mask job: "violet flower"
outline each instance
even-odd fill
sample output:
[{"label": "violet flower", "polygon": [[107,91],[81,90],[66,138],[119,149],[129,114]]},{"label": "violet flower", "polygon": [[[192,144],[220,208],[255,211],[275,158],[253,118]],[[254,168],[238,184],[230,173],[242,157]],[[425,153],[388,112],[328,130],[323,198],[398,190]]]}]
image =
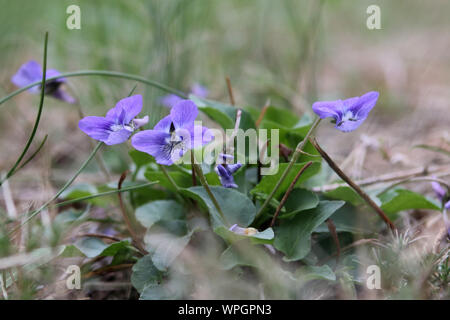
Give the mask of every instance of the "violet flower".
[{"label": "violet flower", "polygon": [[221,184],[226,188],[238,188],[238,187],[235,183],[232,174],[233,174],[243,165],[240,163],[232,164],[228,164],[225,162],[229,159],[231,159],[235,158],[231,155],[225,154],[220,154],[219,157],[221,157],[223,161],[223,164],[221,163],[216,166],[215,171],[219,177]]},{"label": "violet flower", "polygon": [[198,109],[194,102],[187,100],[182,100],[175,104],[172,108],[169,115],[160,120],[156,125],[153,130],[147,130],[140,132],[133,136],[132,141],[133,147],[138,150],[149,154],[153,156],[158,164],[171,165],[177,161],[190,149],[202,146],[212,141],[213,137],[212,133],[207,128],[193,124],[198,114]]},{"label": "violet flower", "polygon": [[[160,103],[164,106],[171,108],[172,107],[183,99],[177,95],[173,94],[169,94],[169,95],[164,96],[160,99]],[[195,83],[191,88],[190,93],[198,97],[202,98],[206,98],[209,93],[208,89],[205,87],[197,83]]]},{"label": "violet flower", "polygon": [[148,122],[148,115],[141,119],[134,119],[142,110],[142,95],[133,95],[117,102],[116,106],[108,111],[105,117],[89,116],[84,118],[79,121],[79,128],[93,139],[101,141],[108,145],[113,145],[125,142],[135,130],[144,125]]},{"label": "violet flower", "polygon": [[312,107],[313,111],[322,119],[330,117],[334,118],[336,124],[335,127],[339,130],[345,132],[349,132],[358,128],[365,120],[371,110],[375,105],[379,96],[379,92],[371,91],[359,97],[354,97],[343,100],[327,101],[323,101],[315,102]]},{"label": "violet flower", "polygon": [[[23,87],[35,82],[42,80],[42,68],[38,62],[32,60],[22,65],[16,73],[11,79],[12,83],[19,87]],[[76,103],[76,99],[71,96],[61,88],[61,84],[66,83],[66,79],[64,77],[56,79],[46,82],[45,89],[45,94],[49,95],[55,98],[72,104]],[[46,78],[54,77],[60,75],[60,72],[54,69],[47,69],[46,72]],[[39,94],[41,86],[34,86],[30,88],[29,87],[28,91],[35,94]]]}]

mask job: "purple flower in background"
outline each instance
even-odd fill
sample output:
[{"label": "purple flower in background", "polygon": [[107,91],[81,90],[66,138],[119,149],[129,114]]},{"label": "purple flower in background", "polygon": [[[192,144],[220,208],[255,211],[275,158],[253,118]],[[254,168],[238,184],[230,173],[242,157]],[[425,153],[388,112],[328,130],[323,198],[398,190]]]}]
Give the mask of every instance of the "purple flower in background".
[{"label": "purple flower in background", "polygon": [[334,118],[336,124],[335,127],[339,130],[345,132],[349,132],[358,128],[365,120],[371,110],[375,105],[379,96],[379,92],[371,91],[360,97],[353,97],[345,100],[323,101],[315,102],[312,107],[313,111],[322,119],[330,117]]},{"label": "purple flower in background", "polygon": [[[42,67],[35,61],[29,61],[21,66],[14,76],[11,79],[12,83],[19,87],[23,87],[31,84],[38,81],[42,81]],[[76,99],[71,96],[63,90],[62,91],[61,85],[66,82],[66,78],[60,78],[46,82],[45,89],[45,94],[49,95],[57,99],[59,99],[71,104],[76,103]],[[60,75],[60,72],[54,69],[47,69],[46,72],[46,78],[54,77]],[[41,86],[34,86],[30,88],[29,87],[28,91],[35,94],[39,93]]]},{"label": "purple flower in background", "polygon": [[171,108],[172,107],[184,99],[174,94],[168,94],[170,95],[163,96],[160,100],[160,102],[163,106]]},{"label": "purple flower in background", "polygon": [[196,83],[192,86],[191,87],[191,94],[195,95],[196,96],[201,98],[205,98],[208,96],[209,92],[209,90],[205,87],[197,83]]},{"label": "purple flower in background", "polygon": [[178,160],[190,149],[202,146],[212,141],[213,137],[212,133],[206,128],[199,125],[195,125],[194,122],[198,114],[198,109],[194,102],[187,100],[181,100],[172,107],[169,115],[160,120],[153,130],[147,130],[140,132],[133,136],[132,140],[132,144],[134,148],[140,151],[145,152],[153,156],[158,164],[169,165],[173,164]]},{"label": "purple flower in background", "polygon": [[226,188],[238,188],[238,187],[235,183],[232,174],[233,174],[243,165],[240,163],[232,164],[228,164],[225,162],[229,159],[231,159],[235,158],[231,155],[225,154],[220,154],[219,157],[221,157],[224,163],[223,164],[221,163],[216,166],[215,171],[219,177],[221,184]]},{"label": "purple flower in background", "polygon": [[116,106],[108,111],[105,117],[89,116],[84,118],[79,121],[79,128],[93,139],[101,141],[108,145],[120,144],[126,141],[136,129],[144,125],[148,122],[148,115],[141,119],[134,119],[142,110],[142,95],[133,95],[117,102]]},{"label": "purple flower in background", "polygon": [[[176,104],[184,99],[174,94],[171,94],[164,96],[160,99],[160,103],[165,106],[170,108],[174,106]],[[191,89],[190,93],[198,97],[202,98],[206,98],[209,93],[208,89],[205,87],[197,83],[195,83],[191,88]]]}]

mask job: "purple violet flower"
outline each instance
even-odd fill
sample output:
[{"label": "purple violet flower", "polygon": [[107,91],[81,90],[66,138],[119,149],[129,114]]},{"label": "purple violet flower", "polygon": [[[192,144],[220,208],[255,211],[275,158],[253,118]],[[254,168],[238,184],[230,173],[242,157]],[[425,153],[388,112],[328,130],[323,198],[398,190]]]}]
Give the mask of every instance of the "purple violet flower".
[{"label": "purple violet flower", "polygon": [[79,128],[93,139],[101,141],[108,145],[113,145],[125,142],[135,130],[144,125],[148,122],[148,115],[141,119],[134,119],[142,110],[142,95],[133,95],[117,102],[116,106],[108,111],[105,117],[89,116],[84,118],[79,121]]},{"label": "purple violet flower", "polygon": [[198,109],[194,102],[187,100],[181,100],[172,107],[170,114],[159,121],[156,125],[153,130],[147,130],[140,132],[133,136],[132,140],[132,144],[134,148],[140,151],[145,152],[153,156],[158,164],[171,165],[177,161],[190,149],[202,146],[212,141],[213,136],[209,129],[196,124],[195,126],[194,121],[198,114]]},{"label": "purple violet flower", "polygon": [[[172,107],[183,99],[183,98],[180,97],[174,94],[169,94],[164,96],[160,99],[160,103],[164,106],[170,108]],[[191,89],[190,93],[198,97],[202,98],[206,98],[209,93],[208,89],[205,87],[197,83],[190,87],[192,88]]]},{"label": "purple violet flower", "polygon": [[379,92],[371,91],[359,97],[354,97],[343,100],[327,101],[323,101],[315,102],[312,106],[313,111],[322,119],[330,117],[334,118],[336,124],[335,127],[339,130],[345,132],[349,132],[358,128],[365,120],[371,110],[375,105],[379,96]]},{"label": "purple violet flower", "polygon": [[[12,83],[19,87],[23,87],[35,82],[42,80],[42,68],[38,62],[32,60],[22,65],[16,73],[11,79]],[[55,98],[72,104],[76,103],[76,99],[71,96],[61,88],[61,84],[66,83],[66,78],[60,78],[46,82],[45,89],[45,94],[49,95]],[[54,69],[47,69],[46,72],[46,78],[54,77],[60,75],[60,72]],[[34,86],[30,88],[29,87],[28,91],[35,94],[39,94],[41,86]]]},{"label": "purple violet flower", "polygon": [[215,171],[219,177],[221,184],[226,188],[238,188],[238,187],[235,183],[232,174],[234,174],[242,165],[241,163],[231,164],[227,164],[227,160],[235,158],[231,155],[225,154],[220,154],[219,156],[224,161],[222,161],[216,166]]}]

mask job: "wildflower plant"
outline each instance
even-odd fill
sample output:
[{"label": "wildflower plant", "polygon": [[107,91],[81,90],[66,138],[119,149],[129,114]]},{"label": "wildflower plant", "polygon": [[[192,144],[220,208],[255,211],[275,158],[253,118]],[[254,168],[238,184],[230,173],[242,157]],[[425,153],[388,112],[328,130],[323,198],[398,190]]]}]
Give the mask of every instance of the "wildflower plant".
[{"label": "wildflower plant", "polygon": [[[401,211],[420,209],[442,210],[445,216],[449,204],[448,193],[440,184],[432,183],[441,207],[432,199],[395,185],[382,190],[365,190],[349,177],[320,146],[315,132],[322,119],[332,118],[336,129],[345,132],[356,131],[367,119],[378,101],[379,93],[374,91],[353,98],[314,102],[310,111],[301,115],[283,108],[268,105],[263,109],[233,105],[206,99],[207,91],[201,87],[194,87],[189,97],[163,84],[139,76],[108,71],[90,71],[82,75],[102,75],[106,83],[109,77],[118,77],[158,88],[171,95],[169,114],[147,129],[149,117],[143,113],[143,99],[140,93],[119,100],[104,116],[89,115],[78,120],[79,134],[85,134],[99,142],[81,166],[48,201],[23,214],[24,221],[5,225],[10,237],[32,222],[34,234],[44,235],[52,246],[42,254],[47,260],[82,257],[85,277],[96,275],[98,270],[126,268],[131,276],[131,283],[141,299],[191,298],[230,298],[229,292],[241,294],[243,298],[298,298],[312,282],[322,284],[311,289],[319,296],[330,298],[329,292],[356,292],[365,290],[358,279],[354,256],[355,240],[381,233],[387,235],[397,230],[397,220]],[[25,161],[25,156],[37,130],[46,94],[73,103],[61,89],[67,78],[77,73],[60,74],[53,70],[46,70],[46,40],[43,66],[33,62],[25,64],[11,80],[21,88],[0,101],[0,105],[33,84],[29,91],[41,93],[39,113],[27,146],[2,182],[7,181],[39,152],[40,148]],[[94,157],[103,158],[98,151],[102,148],[114,153],[128,148],[129,159],[125,173],[110,168],[107,183],[79,184],[74,183]],[[236,161],[236,135],[250,129],[258,134],[248,136],[248,145],[257,146],[258,155],[265,149],[282,152],[284,157],[275,174],[263,175],[262,170],[266,165],[260,157],[255,164],[248,161],[251,157],[247,151],[241,157],[246,161]],[[205,151],[212,146],[218,146],[214,163],[198,162],[195,153]],[[48,208],[59,208],[58,215],[47,225],[34,217],[47,213]],[[343,180],[334,188],[325,188],[328,180],[326,165]],[[220,282],[223,290],[204,297],[201,289],[213,282]],[[7,283],[6,293],[13,291],[14,276],[1,272],[2,283]],[[213,127],[218,130],[233,129],[233,134],[221,142]],[[269,129],[280,136],[267,137],[260,144],[261,130]],[[96,207],[104,209],[105,217],[93,216]],[[75,225],[89,227],[89,233],[80,234]],[[379,264],[395,262],[390,255]],[[207,119],[211,125],[203,126],[201,119]],[[1,228],[0,239],[6,238]],[[10,241],[4,241],[12,251]],[[116,149],[109,146],[123,144]],[[215,258],[207,261],[208,254]]]}]

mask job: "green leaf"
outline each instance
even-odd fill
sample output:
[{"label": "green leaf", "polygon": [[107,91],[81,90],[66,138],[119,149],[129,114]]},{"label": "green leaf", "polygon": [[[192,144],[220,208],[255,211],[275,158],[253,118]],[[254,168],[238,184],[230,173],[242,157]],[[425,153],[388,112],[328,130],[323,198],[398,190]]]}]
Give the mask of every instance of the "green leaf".
[{"label": "green leaf", "polygon": [[324,265],[322,266],[307,266],[299,268],[295,273],[295,277],[299,279],[300,280],[307,281],[319,279],[325,280],[334,281],[336,280],[336,276],[335,274],[328,265]]},{"label": "green leaf", "polygon": [[185,220],[185,216],[184,209],[181,204],[173,200],[158,200],[146,204],[136,209],[136,218],[144,227],[149,228],[153,226],[157,222],[164,220]]},{"label": "green leaf", "polygon": [[354,205],[359,205],[365,202],[364,201],[352,188],[351,188],[347,186],[342,186],[327,192],[324,195],[332,199],[344,200],[345,201],[350,203]]},{"label": "green leaf", "polygon": [[440,206],[434,201],[422,195],[406,189],[397,188],[399,189],[390,190],[380,195],[379,198],[381,200],[382,204],[381,208],[387,213],[390,214],[396,213],[404,210],[417,209],[425,209],[440,210]]},{"label": "green leaf", "polygon": [[233,246],[229,246],[221,255],[219,259],[220,263],[222,266],[224,270],[230,270],[235,267],[238,266],[247,266],[256,267],[255,261],[254,261],[249,257],[245,255],[239,254]]},{"label": "green leaf", "polygon": [[211,191],[218,202],[221,209],[228,223],[225,223],[205,190],[202,186],[197,186],[181,190],[185,195],[200,201],[204,204],[210,213],[212,222],[215,229],[220,226],[230,226],[234,224],[237,224],[242,227],[246,227],[252,223],[256,214],[256,209],[252,201],[243,194],[236,190],[219,186],[210,186]]},{"label": "green leaf", "polygon": [[297,124],[299,120],[299,118],[293,113],[289,110],[284,108],[278,108],[273,106],[269,106],[266,110],[264,117],[265,120],[268,120],[289,128],[291,128]]},{"label": "green leaf", "polygon": [[155,162],[153,157],[146,153],[136,150],[130,150],[129,153],[130,156],[137,167],[141,167],[149,163]]},{"label": "green leaf", "polygon": [[[194,101],[199,109],[206,114],[213,120],[220,124],[222,128],[227,129],[233,129],[234,127],[237,109],[239,109],[239,107],[229,105],[215,101],[210,100],[197,97],[191,94],[189,97],[192,101]],[[241,114],[240,128],[246,130],[251,128],[255,128],[254,122],[250,114],[246,110],[241,109],[242,113]]]},{"label": "green leaf", "polygon": [[279,216],[280,219],[291,217],[304,210],[315,208],[319,203],[319,198],[315,193],[308,190],[299,188],[292,189],[292,191],[288,199],[285,204],[285,209],[286,213]]},{"label": "green leaf", "polygon": [[[257,185],[251,190],[251,194],[264,193],[269,194],[278,181],[288,165],[288,163],[280,163],[278,172],[273,175],[268,175],[263,177],[258,185]],[[278,198],[284,194],[287,189],[294,179],[299,170],[304,167],[306,163],[296,163],[290,171],[285,179],[273,197]],[[308,168],[305,171],[301,176],[296,184],[298,186],[305,181],[311,177],[319,172],[321,166],[320,162],[313,162],[313,164]]]},{"label": "green leaf", "polygon": [[83,255],[89,258],[92,258],[100,256],[114,256],[120,249],[125,248],[130,246],[129,241],[125,240],[107,245],[104,242],[97,238],[91,237],[87,237],[79,239],[75,242],[74,247],[76,248],[71,247],[67,248],[64,254],[66,256],[75,254],[76,252],[75,248],[79,250]]},{"label": "green leaf", "polygon": [[154,264],[157,269],[162,271],[166,271],[167,269],[184,249],[190,240],[192,235],[195,230],[191,231],[183,237],[177,237],[169,233],[165,230],[156,228],[155,226],[147,232],[144,238],[145,248],[151,253],[151,257]]},{"label": "green leaf", "polygon": [[[177,192],[173,186],[164,174],[163,172],[159,171],[155,171],[147,169],[144,175],[145,175],[146,179],[150,181],[159,181],[159,184],[172,191]],[[180,188],[186,188],[192,186],[192,177],[186,173],[169,171],[168,174],[175,182]]]},{"label": "green leaf", "polygon": [[[75,185],[68,188],[61,194],[59,198],[61,199],[70,200],[79,198],[93,195],[97,193],[98,191],[96,187],[90,184],[77,184],[79,185]],[[91,204],[94,200],[90,200]]]},{"label": "green leaf", "polygon": [[139,259],[132,269],[131,282],[138,292],[142,292],[144,288],[151,285],[156,286],[161,282],[162,278],[162,274],[154,265],[152,260],[151,255],[146,255]]},{"label": "green leaf", "polygon": [[254,244],[271,244],[274,237],[274,233],[272,228],[268,228],[263,231],[253,234],[249,235],[243,235],[237,234],[231,231],[227,228],[223,226],[219,226],[214,231],[230,243],[231,243],[247,239],[250,240]]},{"label": "green leaf", "polygon": [[309,252],[311,248],[311,235],[314,230],[344,204],[346,202],[340,201],[321,201],[316,208],[304,211],[290,219],[285,219],[281,220],[280,226],[275,229],[275,235],[274,246],[285,254],[284,260],[289,261],[295,261],[304,258]]}]

